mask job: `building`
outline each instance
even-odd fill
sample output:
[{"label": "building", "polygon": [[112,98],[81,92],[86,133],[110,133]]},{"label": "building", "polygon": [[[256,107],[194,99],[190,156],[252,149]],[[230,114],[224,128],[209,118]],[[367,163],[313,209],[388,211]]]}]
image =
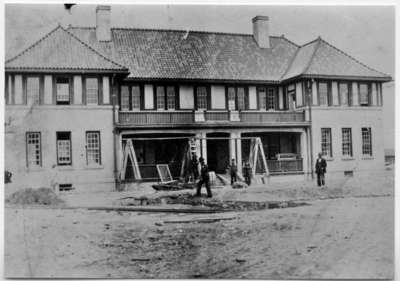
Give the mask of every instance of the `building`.
[{"label": "building", "polygon": [[[96,10],[96,27],[57,27],[18,55],[5,62],[5,99],[6,103],[5,132],[5,169],[13,173],[13,184],[20,186],[59,186],[63,188],[90,189],[113,188],[120,178],[124,145],[128,139],[132,139],[143,179],[156,178],[155,164],[168,162],[174,175],[178,175],[184,147],[189,138],[195,138],[198,154],[205,158],[211,168],[221,174],[232,157],[241,163],[249,157],[250,137],[261,137],[271,175],[301,174],[310,175],[313,171],[315,155],[321,150],[328,160],[329,172],[340,174],[366,171],[384,168],[382,112],[382,84],[392,78],[365,65],[320,38],[301,46],[297,45],[283,36],[270,36],[268,16],[257,16],[252,19],[253,34],[235,34],[211,32],[125,28],[110,28],[110,6],[98,6]],[[293,156],[288,160],[280,160],[280,155]],[[127,180],[134,176],[127,171]]]}]

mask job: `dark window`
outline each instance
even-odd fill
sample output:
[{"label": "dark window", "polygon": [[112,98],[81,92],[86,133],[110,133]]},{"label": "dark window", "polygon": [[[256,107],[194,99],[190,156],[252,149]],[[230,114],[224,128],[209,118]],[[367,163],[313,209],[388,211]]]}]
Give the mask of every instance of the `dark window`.
[{"label": "dark window", "polygon": [[227,101],[228,109],[231,110],[244,110],[248,109],[248,97],[247,88],[242,86],[236,87],[230,86],[228,87],[227,88]]},{"label": "dark window", "polygon": [[72,158],[71,137],[71,133],[69,132],[57,132],[57,164],[60,165],[71,165],[72,163]]},{"label": "dark window", "polygon": [[324,156],[332,157],[332,141],[331,128],[321,128],[321,151]]},{"label": "dark window", "polygon": [[231,110],[236,110],[236,105],[235,92],[235,88],[233,87],[228,87],[228,109]]},{"label": "dark window", "polygon": [[342,128],[342,155],[345,156],[353,156],[352,147],[352,137],[351,128]]},{"label": "dark window", "polygon": [[59,105],[66,105],[70,104],[70,79],[65,77],[57,77],[56,80],[56,103]]},{"label": "dark window", "polygon": [[176,99],[175,92],[175,87],[171,86],[168,86],[166,90],[167,90],[167,109],[174,109],[176,108],[175,103]]},{"label": "dark window", "polygon": [[26,134],[27,164],[28,167],[40,167],[41,165],[41,133],[39,132],[27,132]]},{"label": "dark window", "polygon": [[155,108],[163,110],[165,109],[165,96],[164,87],[162,86],[157,86],[156,89],[156,103],[157,107]]},{"label": "dark window", "polygon": [[362,128],[362,154],[364,155],[368,155],[372,156],[372,143],[371,128]]}]

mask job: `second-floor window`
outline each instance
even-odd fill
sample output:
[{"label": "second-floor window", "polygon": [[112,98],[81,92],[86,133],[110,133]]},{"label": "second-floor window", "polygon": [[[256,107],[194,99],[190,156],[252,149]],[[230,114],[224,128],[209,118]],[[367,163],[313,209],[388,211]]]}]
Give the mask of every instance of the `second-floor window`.
[{"label": "second-floor window", "polygon": [[164,110],[165,108],[165,94],[164,87],[162,86],[157,86],[156,89],[156,109],[160,110]]},{"label": "second-floor window", "polygon": [[345,156],[349,157],[353,156],[352,145],[352,135],[351,128],[342,128],[342,155]]},{"label": "second-floor window", "polygon": [[129,87],[127,86],[121,86],[121,110],[125,111],[130,110],[130,98]]},{"label": "second-floor window", "polygon": [[159,110],[163,110],[167,109],[170,110],[177,109],[177,98],[176,87],[174,86],[156,86],[156,96],[155,94],[156,100],[156,109]]},{"label": "second-floor window", "polygon": [[56,80],[56,103],[59,105],[66,105],[70,104],[70,79],[67,77],[57,77]]},{"label": "second-floor window", "polygon": [[141,108],[141,90],[139,85],[134,85],[130,86],[126,85],[122,85],[124,86],[121,86],[121,110],[125,111],[130,110],[140,110]]},{"label": "second-floor window", "polygon": [[207,109],[207,88],[204,86],[198,86],[196,89],[196,93],[197,109]]},{"label": "second-floor window", "polygon": [[348,83],[339,83],[339,93],[340,105],[347,106],[347,105],[351,105],[351,98],[350,94],[349,85]]},{"label": "second-floor window", "polygon": [[328,88],[328,83],[324,82],[319,82],[318,85],[319,103],[319,105],[326,106],[329,104],[328,95],[329,97]]},{"label": "second-floor window", "polygon": [[243,110],[248,109],[248,97],[246,92],[246,88],[241,86],[237,87],[230,86],[228,87],[227,88],[227,105],[229,110]]},{"label": "second-floor window", "polygon": [[367,83],[360,83],[359,86],[359,104],[362,106],[368,106],[370,102],[369,99],[369,88]]},{"label": "second-floor window", "polygon": [[98,93],[99,95],[98,79],[96,78],[86,78],[85,83],[86,81],[86,104],[91,105],[97,105],[98,103]]},{"label": "second-floor window", "polygon": [[26,86],[27,100],[27,104],[30,105],[34,105],[39,104],[39,97],[40,93],[39,78],[37,77],[27,77]]}]

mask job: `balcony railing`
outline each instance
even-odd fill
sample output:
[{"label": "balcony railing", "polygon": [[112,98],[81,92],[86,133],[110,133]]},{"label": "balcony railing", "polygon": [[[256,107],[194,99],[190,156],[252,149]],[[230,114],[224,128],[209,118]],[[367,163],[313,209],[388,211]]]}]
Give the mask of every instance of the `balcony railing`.
[{"label": "balcony railing", "polygon": [[195,122],[195,111],[185,111],[119,111],[119,124],[126,125],[167,125],[174,124],[178,125],[219,122],[234,123],[248,123],[252,124],[269,123],[287,123],[292,122],[296,123],[305,121],[304,112],[282,111],[251,111],[231,112],[222,110],[220,111],[211,111],[199,112],[203,117],[199,119],[197,114]]}]

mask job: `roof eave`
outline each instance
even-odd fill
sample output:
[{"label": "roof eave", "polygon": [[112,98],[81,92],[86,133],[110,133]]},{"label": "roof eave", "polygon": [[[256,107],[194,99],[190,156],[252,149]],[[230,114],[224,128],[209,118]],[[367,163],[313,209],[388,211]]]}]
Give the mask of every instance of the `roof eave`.
[{"label": "roof eave", "polygon": [[228,83],[235,84],[278,84],[281,82],[278,80],[260,80],[238,79],[223,79],[201,78],[183,78],[175,77],[177,78],[165,77],[126,77],[125,80],[130,81],[153,81],[151,82],[158,81],[176,81],[192,83],[196,82],[205,83],[212,83],[219,84],[217,83],[230,84]]},{"label": "roof eave", "polygon": [[47,68],[27,67],[5,67],[5,72],[22,73],[70,73],[79,74],[92,73],[113,74],[124,74],[128,75],[129,71],[128,69],[89,69],[67,68]]},{"label": "roof eave", "polygon": [[302,74],[285,79],[284,79],[280,82],[289,82],[298,79],[305,78],[326,79],[347,80],[352,80],[361,81],[359,80],[366,81],[373,81],[388,82],[393,81],[391,76],[354,76],[336,75],[332,75],[312,74]]}]

